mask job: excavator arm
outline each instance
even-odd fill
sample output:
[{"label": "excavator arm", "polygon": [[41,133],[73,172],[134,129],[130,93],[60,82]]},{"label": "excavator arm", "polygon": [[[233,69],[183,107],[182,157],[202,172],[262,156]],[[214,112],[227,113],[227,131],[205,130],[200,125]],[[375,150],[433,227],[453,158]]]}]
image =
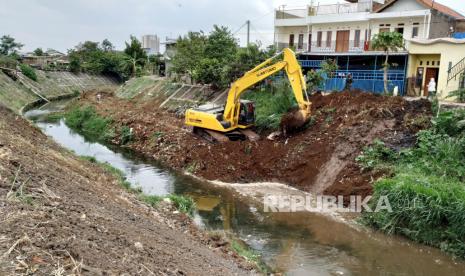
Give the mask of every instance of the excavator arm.
[{"label": "excavator arm", "polygon": [[[244,74],[245,75],[233,83],[229,92],[224,111],[224,120],[229,121],[233,125],[237,124],[239,108],[240,107],[239,102],[241,95],[250,87],[256,84],[270,76],[284,69],[290,82],[293,92],[300,109],[310,112],[311,103],[303,96],[307,97],[306,90],[306,85],[300,65],[297,60],[293,51],[287,48],[285,48],[282,52],[270,58]],[[283,55],[283,60],[272,64],[271,64],[279,55]]]},{"label": "excavator arm", "polygon": [[[306,93],[306,85],[301,68],[292,50],[286,48],[280,53],[268,59],[246,73],[232,84],[228,94],[227,100],[223,110],[216,107],[200,107],[196,109],[190,109],[186,111],[185,123],[187,125],[204,129],[222,132],[227,132],[235,130],[239,128],[246,128],[250,126],[243,126],[239,124],[240,102],[241,95],[250,87],[262,81],[268,77],[282,70],[285,70],[293,91],[294,95],[299,106],[299,111],[304,119],[309,118],[311,106]],[[282,60],[275,62],[278,56],[283,56]]]}]

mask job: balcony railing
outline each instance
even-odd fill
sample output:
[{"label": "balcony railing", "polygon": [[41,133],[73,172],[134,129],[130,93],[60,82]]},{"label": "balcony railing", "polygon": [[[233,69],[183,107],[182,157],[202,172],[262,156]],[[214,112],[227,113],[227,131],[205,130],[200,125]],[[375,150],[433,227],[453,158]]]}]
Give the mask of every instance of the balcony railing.
[{"label": "balcony railing", "polygon": [[371,3],[346,3],[327,5],[308,6],[305,8],[295,8],[280,10],[276,10],[275,15],[275,19],[288,19],[305,18],[308,16],[329,15],[336,14],[343,14],[364,12],[368,12],[372,11]]},{"label": "balcony railing", "polygon": [[309,52],[322,53],[347,52],[361,52],[370,50],[369,47],[369,41],[361,40],[352,40],[343,42],[339,42],[333,39],[329,44],[327,41],[316,42],[312,42],[310,47],[308,49]]}]

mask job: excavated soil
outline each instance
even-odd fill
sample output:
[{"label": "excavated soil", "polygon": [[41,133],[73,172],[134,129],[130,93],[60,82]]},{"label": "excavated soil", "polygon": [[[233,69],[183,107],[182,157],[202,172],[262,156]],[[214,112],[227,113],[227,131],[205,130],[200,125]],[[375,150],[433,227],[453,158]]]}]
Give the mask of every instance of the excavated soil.
[{"label": "excavated soil", "polygon": [[240,275],[254,272],[247,263],[224,246],[226,242],[213,241],[195,227],[187,216],[174,211],[170,203],[163,203],[157,208],[147,207],[119,186],[116,179],[97,165],[77,158],[54,143],[28,122],[0,105],[0,275],[196,275]]},{"label": "excavated soil", "polygon": [[[412,146],[415,141],[415,133],[427,127],[431,113],[431,105],[427,100],[407,101],[402,98],[377,95],[358,91],[334,93],[325,96],[317,94],[311,96],[313,120],[308,128],[287,138],[271,141],[266,139],[266,134],[262,134],[262,139],[256,142],[247,141],[212,144],[192,134],[190,130],[184,126],[182,118],[178,118],[173,114],[157,108],[157,103],[146,99],[142,100],[134,99],[130,100],[120,99],[110,92],[92,91],[81,96],[77,104],[95,106],[98,112],[105,116],[110,116],[118,127],[125,125],[133,128],[135,138],[127,147],[161,161],[174,168],[186,170],[198,176],[211,180],[219,180],[227,182],[253,182],[268,181],[285,183],[305,191],[337,195],[366,195],[371,193],[373,180],[379,177],[381,173],[363,172],[354,161],[364,147],[378,138],[394,149]],[[102,93],[102,99],[97,101],[96,93]],[[117,138],[114,143],[119,144]]]}]

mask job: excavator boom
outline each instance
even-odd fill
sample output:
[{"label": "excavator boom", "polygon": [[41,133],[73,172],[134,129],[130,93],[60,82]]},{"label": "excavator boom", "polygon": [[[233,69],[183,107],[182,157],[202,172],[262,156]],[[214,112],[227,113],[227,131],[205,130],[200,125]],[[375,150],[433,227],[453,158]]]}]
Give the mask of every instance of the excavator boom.
[{"label": "excavator boom", "polygon": [[[268,77],[284,69],[293,90],[294,95],[299,106],[299,111],[306,121],[310,116],[310,110],[311,104],[308,100],[306,92],[306,85],[301,68],[292,50],[286,48],[280,53],[268,59],[247,72],[232,84],[224,107],[204,106],[194,109],[187,110],[185,115],[185,124],[191,126],[198,128],[225,133],[240,129],[244,129],[253,126],[253,121],[248,119],[240,118],[240,113],[252,109],[253,111],[253,104],[240,100],[241,95],[250,87],[262,81]],[[278,56],[283,56],[282,60],[275,62]]]}]

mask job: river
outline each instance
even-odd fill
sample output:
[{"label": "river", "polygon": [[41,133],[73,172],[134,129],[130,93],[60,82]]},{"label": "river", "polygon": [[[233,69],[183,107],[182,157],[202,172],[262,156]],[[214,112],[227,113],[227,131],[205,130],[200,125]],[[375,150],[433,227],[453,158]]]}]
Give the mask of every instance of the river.
[{"label": "river", "polygon": [[372,231],[355,228],[323,215],[305,212],[291,213],[263,213],[259,205],[249,199],[239,196],[230,189],[213,185],[173,171],[154,161],[143,158],[134,153],[124,149],[91,141],[67,127],[63,120],[56,122],[41,121],[42,115],[62,109],[66,104],[66,100],[46,105],[30,111],[25,114],[47,135],[64,147],[73,151],[78,155],[93,156],[99,161],[108,163],[124,172],[132,185],[141,187],[146,194],[163,195],[172,193],[192,196],[198,206],[194,219],[199,227],[209,230],[226,230],[234,233],[262,256],[265,262],[274,269],[289,275],[465,275],[465,263],[454,259],[436,249],[420,245],[398,237],[392,237]]}]

